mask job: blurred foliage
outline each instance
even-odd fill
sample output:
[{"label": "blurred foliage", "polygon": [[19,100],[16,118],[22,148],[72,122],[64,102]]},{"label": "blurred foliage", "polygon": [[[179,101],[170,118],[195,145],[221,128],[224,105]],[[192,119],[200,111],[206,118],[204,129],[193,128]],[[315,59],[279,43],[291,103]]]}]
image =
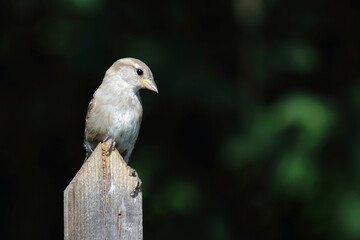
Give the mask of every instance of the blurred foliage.
[{"label": "blurred foliage", "polygon": [[185,2],[176,0],[153,2],[102,0],[16,0],[0,2],[1,23],[0,54],[0,97],[2,113],[0,120],[2,173],[0,177],[2,214],[0,225],[3,239],[63,239],[62,192],[81,166],[85,154],[82,143],[85,116],[88,103],[107,69],[116,59],[128,56],[139,58],[149,65],[159,88],[159,95],[142,90],[144,114],[141,132],[130,162],[143,180],[144,230],[145,239],[353,239],[360,239],[360,128],[360,70],[359,1],[242,0]]},{"label": "blurred foliage", "polygon": [[349,193],[351,194],[347,194],[340,199],[340,201],[338,209],[338,220],[338,224],[340,224],[342,228],[342,233],[347,237],[354,239],[358,238],[360,235],[360,196],[356,193]]}]

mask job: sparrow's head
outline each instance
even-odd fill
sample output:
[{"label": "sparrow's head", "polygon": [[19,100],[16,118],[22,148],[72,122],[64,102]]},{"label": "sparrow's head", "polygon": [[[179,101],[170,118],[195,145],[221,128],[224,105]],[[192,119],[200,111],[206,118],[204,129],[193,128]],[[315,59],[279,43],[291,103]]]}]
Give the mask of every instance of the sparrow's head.
[{"label": "sparrow's head", "polygon": [[139,60],[134,58],[123,58],[118,60],[108,69],[107,74],[120,85],[126,87],[131,88],[136,91],[140,89],[145,88],[158,93],[158,90],[153,78],[152,72],[146,64]]}]

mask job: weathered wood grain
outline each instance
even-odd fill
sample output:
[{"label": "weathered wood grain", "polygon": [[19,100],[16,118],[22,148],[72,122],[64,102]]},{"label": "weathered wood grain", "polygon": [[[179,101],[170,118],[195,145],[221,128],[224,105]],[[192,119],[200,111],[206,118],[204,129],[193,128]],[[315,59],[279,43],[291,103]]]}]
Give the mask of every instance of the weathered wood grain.
[{"label": "weathered wood grain", "polygon": [[112,151],[108,157],[105,151],[108,147],[110,141],[99,144],[90,157],[86,161],[64,192],[64,230],[65,240],[113,240],[117,239],[126,240],[138,240],[143,239],[142,212],[142,195],[141,191],[134,191],[138,183],[138,178],[134,176],[133,171],[125,162],[117,150]]}]

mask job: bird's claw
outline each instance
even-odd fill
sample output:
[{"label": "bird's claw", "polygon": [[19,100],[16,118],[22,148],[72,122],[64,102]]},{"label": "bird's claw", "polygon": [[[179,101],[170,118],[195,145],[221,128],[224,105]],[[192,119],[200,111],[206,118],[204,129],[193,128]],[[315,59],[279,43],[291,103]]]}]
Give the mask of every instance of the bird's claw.
[{"label": "bird's claw", "polygon": [[107,149],[106,151],[106,155],[108,156],[112,153],[111,152],[115,150],[115,147],[116,143],[112,138],[106,137],[103,141],[104,144],[107,140],[111,139],[110,140],[110,144]]},{"label": "bird's claw", "polygon": [[136,197],[137,195],[141,190],[142,182],[137,173],[134,169],[130,168],[130,173],[129,175],[133,177],[136,177],[137,179],[136,187],[135,187],[133,191],[132,190],[130,194],[132,197]]}]

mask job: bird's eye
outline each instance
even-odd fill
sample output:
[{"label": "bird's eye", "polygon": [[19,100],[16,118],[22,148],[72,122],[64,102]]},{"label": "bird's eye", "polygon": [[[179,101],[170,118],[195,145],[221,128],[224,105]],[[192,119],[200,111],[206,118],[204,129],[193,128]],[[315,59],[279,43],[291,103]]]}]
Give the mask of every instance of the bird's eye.
[{"label": "bird's eye", "polygon": [[140,69],[137,69],[137,73],[138,75],[142,75],[143,73],[144,72]]}]

